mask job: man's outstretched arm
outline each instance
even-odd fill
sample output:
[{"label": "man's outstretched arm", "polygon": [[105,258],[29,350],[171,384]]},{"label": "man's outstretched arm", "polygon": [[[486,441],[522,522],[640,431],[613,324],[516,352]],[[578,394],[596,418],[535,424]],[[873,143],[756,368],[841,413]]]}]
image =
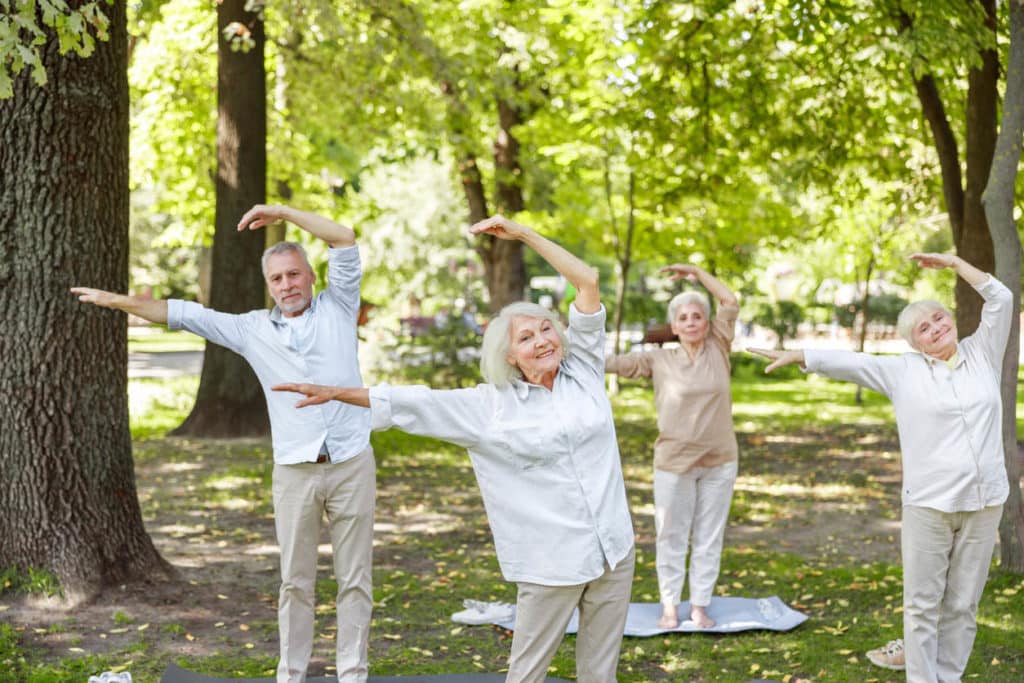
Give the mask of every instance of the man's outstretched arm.
[{"label": "man's outstretched arm", "polygon": [[69,290],[78,297],[79,301],[122,311],[142,318],[154,323],[167,324],[168,318],[168,306],[166,300],[156,300],[135,296],[117,294],[98,289],[83,287],[73,287]]},{"label": "man's outstretched arm", "polygon": [[332,247],[347,247],[355,244],[355,232],[350,228],[340,224],[320,215],[281,205],[255,205],[239,220],[238,231],[248,229],[253,230],[261,228],[280,220],[291,222],[316,237],[325,241]]}]

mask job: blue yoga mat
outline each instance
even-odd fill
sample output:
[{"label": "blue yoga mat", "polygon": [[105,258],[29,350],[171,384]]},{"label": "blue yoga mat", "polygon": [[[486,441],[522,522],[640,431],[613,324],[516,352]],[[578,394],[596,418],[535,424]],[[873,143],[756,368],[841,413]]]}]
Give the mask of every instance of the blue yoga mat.
[{"label": "blue yoga mat", "polygon": [[[693,633],[730,633],[748,630],[766,630],[787,631],[795,628],[808,619],[807,615],[791,608],[775,595],[767,598],[713,597],[706,613],[716,622],[713,627],[704,629],[687,620],[690,610],[689,601],[678,604],[678,613],[683,620],[675,629],[660,628],[657,623],[661,615],[661,606],[657,603],[630,603],[624,635],[634,637],[645,637],[674,632]],[[493,624],[514,631],[515,615],[515,605],[508,603],[489,603],[467,600],[465,605],[469,608],[452,616],[455,622],[469,624]],[[574,613],[565,631],[570,634],[578,631],[578,611]]]},{"label": "blue yoga mat", "polygon": [[[486,674],[468,673],[461,674],[414,675],[400,676],[369,676],[368,683],[505,683],[505,674]],[[192,672],[172,664],[164,671],[159,683],[274,683],[275,678],[227,678],[205,675]],[[337,683],[337,677],[308,677],[306,683]],[[564,679],[548,677],[545,683],[571,683]]]}]

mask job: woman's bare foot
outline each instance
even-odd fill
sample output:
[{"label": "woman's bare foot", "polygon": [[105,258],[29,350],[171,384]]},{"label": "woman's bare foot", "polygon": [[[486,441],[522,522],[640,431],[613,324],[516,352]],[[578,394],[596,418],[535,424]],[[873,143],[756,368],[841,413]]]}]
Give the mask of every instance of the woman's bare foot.
[{"label": "woman's bare foot", "polygon": [[691,606],[690,620],[700,628],[704,629],[713,627],[715,624],[714,620],[707,615],[706,608],[702,606]]},{"label": "woman's bare foot", "polygon": [[663,611],[658,623],[658,627],[664,629],[673,629],[677,627],[679,623],[678,615],[676,607],[674,606],[663,606]]}]

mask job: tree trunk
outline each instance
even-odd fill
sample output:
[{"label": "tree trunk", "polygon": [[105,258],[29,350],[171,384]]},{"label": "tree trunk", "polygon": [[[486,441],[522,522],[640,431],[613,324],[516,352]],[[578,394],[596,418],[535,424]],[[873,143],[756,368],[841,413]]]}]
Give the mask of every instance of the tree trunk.
[{"label": "tree trunk", "polygon": [[48,569],[60,580],[66,598],[75,604],[94,597],[104,586],[175,573],[158,554],[144,528],[136,491],[128,421],[126,320],[123,314],[77,303],[67,288],[79,284],[126,292],[128,240],[128,109],[126,4],[121,0],[102,7],[110,19],[109,42],[97,41],[95,53],[87,59],[59,55],[57,38],[49,29],[41,51],[50,82],[42,89],[32,82],[28,68],[14,79],[14,98],[0,101],[0,238],[0,318],[5,322],[0,342],[0,522],[0,567]]},{"label": "tree trunk", "polygon": [[[875,264],[875,256],[873,252],[867,264],[864,285],[864,291],[861,302],[861,327],[858,340],[857,352],[863,353],[865,349],[869,318],[868,308],[870,303],[870,283]],[[861,385],[857,384],[855,399],[856,405],[862,405],[863,401],[863,389]]]},{"label": "tree trunk", "polygon": [[[483,235],[477,239],[482,245],[477,249],[483,259],[492,313],[498,313],[506,304],[524,299],[527,282],[522,244],[517,241],[501,240],[489,235]],[[497,205],[497,213],[514,215],[525,208],[521,185],[522,171],[519,162],[519,143],[513,133],[513,128],[521,123],[521,113],[515,104],[504,98],[499,98],[498,105],[499,130],[494,146]]]},{"label": "tree trunk", "polygon": [[[257,15],[245,11],[246,0],[225,0],[218,5],[218,100],[216,204],[210,299],[210,307],[219,311],[239,313],[264,307],[264,282],[260,263],[265,237],[260,231],[237,232],[237,222],[251,206],[266,201],[266,85],[264,59],[264,27]],[[190,414],[172,434],[203,437],[261,436],[270,432],[265,397],[253,371],[242,357],[218,345],[207,343],[196,402]],[[253,45],[248,51],[232,51],[223,30],[233,22],[239,22],[250,28]]]},{"label": "tree trunk", "polygon": [[1024,5],[1021,0],[1010,0],[1010,46],[1005,97],[1003,104],[1003,119],[983,201],[995,248],[996,276],[1013,291],[1014,298],[1012,327],[1003,361],[1001,388],[1003,411],[1002,433],[1010,491],[1000,526],[1001,563],[1006,570],[1024,573],[1024,513],[1020,484],[1021,472],[1016,430],[1016,396],[1020,338],[1019,316],[1021,293],[1021,244],[1014,216],[1014,191],[1024,136]]},{"label": "tree trunk", "polygon": [[[618,252],[619,278],[616,288],[615,314],[613,323],[615,332],[614,354],[620,353],[621,345],[621,331],[624,317],[625,301],[627,286],[632,264],[632,253],[635,230],[635,172],[631,169],[629,173],[627,197],[627,216],[626,233],[624,238],[619,238],[616,222],[612,213],[612,224],[613,232],[616,236],[616,251]],[[609,210],[612,211],[610,174],[606,170],[606,192],[608,196]]]},{"label": "tree trunk", "polygon": [[[953,240],[958,255],[977,267],[988,272],[994,269],[994,257],[990,235],[981,198],[992,161],[997,128],[998,79],[999,75],[998,55],[993,49],[981,52],[981,66],[970,70],[968,75],[967,128],[965,151],[966,173],[966,190],[962,184],[958,148],[934,79],[928,75],[914,79],[917,95],[932,133],[942,172],[944,202],[949,216]],[[982,301],[973,289],[958,277],[955,290],[957,327],[961,338],[973,334],[980,319]],[[995,32],[996,0],[977,0],[985,11],[990,29]],[[912,19],[904,13],[901,17],[901,27],[906,30],[912,27]]]},{"label": "tree trunk", "polygon": [[[968,72],[968,94],[966,116],[966,137],[965,154],[966,168],[963,231],[960,241],[954,240],[958,255],[976,267],[986,272],[992,272],[996,266],[991,236],[982,202],[982,194],[985,190],[993,160],[998,129],[998,84],[1000,73],[998,53],[993,49],[981,52],[981,65]],[[956,284],[956,302],[958,333],[962,338],[974,332],[979,322],[983,300],[961,277]],[[987,16],[986,25],[995,35],[996,30],[996,0],[978,0]]]}]

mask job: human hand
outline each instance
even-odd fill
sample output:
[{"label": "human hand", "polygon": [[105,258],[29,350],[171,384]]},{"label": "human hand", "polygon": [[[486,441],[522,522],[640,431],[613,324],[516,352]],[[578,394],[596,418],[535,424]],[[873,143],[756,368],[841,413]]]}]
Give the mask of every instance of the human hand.
[{"label": "human hand", "polygon": [[800,350],[780,350],[756,348],[746,348],[746,351],[763,357],[773,361],[765,367],[765,373],[767,374],[778,368],[795,363],[803,366],[805,362],[804,353]]},{"label": "human hand", "polygon": [[508,240],[522,240],[530,231],[530,229],[507,218],[499,214],[493,216],[480,221],[469,228],[470,235],[489,234],[501,239]]},{"label": "human hand", "polygon": [[954,255],[934,253],[913,253],[908,258],[917,262],[920,267],[938,269],[955,267],[957,257]]},{"label": "human hand", "polygon": [[267,205],[259,204],[254,206],[246,212],[240,220],[237,227],[237,231],[243,231],[247,229],[254,230],[265,227],[280,220],[284,220],[287,207],[279,205]]},{"label": "human hand", "polygon": [[79,302],[89,303],[107,308],[118,308],[116,303],[121,296],[104,290],[85,287],[72,287],[69,291],[78,296]]},{"label": "human hand", "polygon": [[700,268],[696,266],[688,264],[673,264],[658,269],[662,273],[667,272],[671,273],[670,278],[673,282],[684,278],[692,282],[699,281]]},{"label": "human hand", "polygon": [[300,408],[312,405],[317,405],[322,404],[334,399],[337,388],[327,386],[304,383],[285,383],[272,386],[272,391],[286,391],[303,394],[307,397],[296,403],[295,407]]}]

